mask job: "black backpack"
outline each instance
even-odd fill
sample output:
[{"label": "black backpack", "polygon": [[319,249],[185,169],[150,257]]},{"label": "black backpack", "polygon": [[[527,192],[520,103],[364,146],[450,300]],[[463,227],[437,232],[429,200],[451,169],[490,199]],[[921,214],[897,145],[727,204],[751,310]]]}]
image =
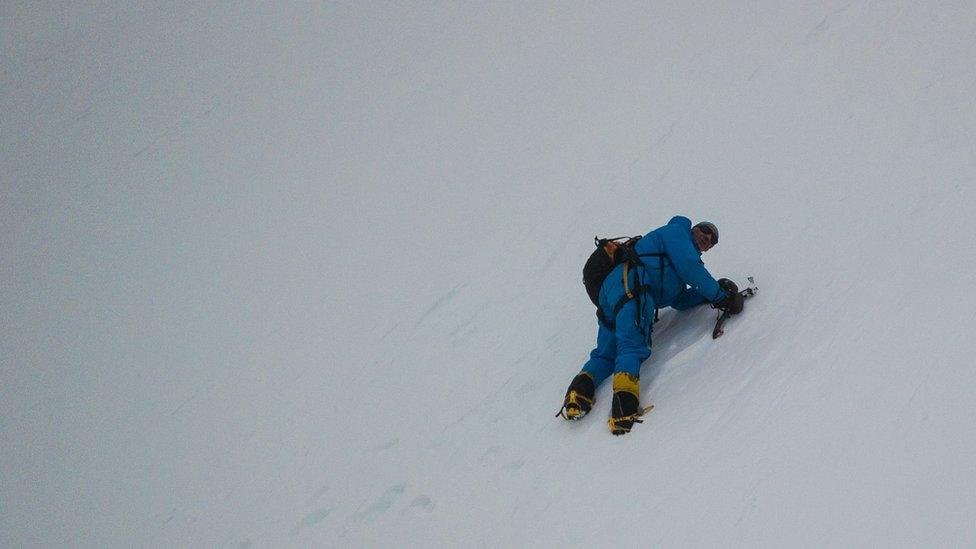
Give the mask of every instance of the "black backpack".
[{"label": "black backpack", "polygon": [[633,237],[601,238],[593,237],[596,248],[583,266],[583,282],[590,299],[599,309],[599,295],[601,287],[605,279],[616,266],[625,262],[629,262],[633,265],[640,264],[640,260],[633,247],[642,236]]},{"label": "black backpack", "polygon": [[[615,326],[614,319],[623,306],[631,299],[638,299],[636,324],[641,325],[640,312],[642,308],[640,302],[642,293],[651,291],[651,287],[640,279],[631,287],[626,267],[623,275],[625,293],[614,306],[611,316],[606,316],[599,304],[599,296],[603,281],[618,264],[627,263],[631,269],[638,266],[645,267],[642,257],[658,257],[657,269],[661,278],[661,285],[663,289],[665,262],[669,260],[666,253],[652,253],[638,254],[635,247],[641,236],[604,239],[594,238],[596,249],[589,257],[583,268],[583,282],[590,299],[597,308],[596,314],[601,323],[611,329]],[[653,322],[657,322],[659,318],[659,309],[655,307]]]}]

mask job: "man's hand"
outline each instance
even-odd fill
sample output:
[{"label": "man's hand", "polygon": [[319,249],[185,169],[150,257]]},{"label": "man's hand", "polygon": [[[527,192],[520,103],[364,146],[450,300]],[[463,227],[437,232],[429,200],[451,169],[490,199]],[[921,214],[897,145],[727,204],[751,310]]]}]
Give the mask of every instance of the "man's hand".
[{"label": "man's hand", "polygon": [[733,281],[723,278],[718,280],[719,286],[728,294],[726,298],[714,305],[715,308],[725,310],[734,315],[741,313],[744,306],[744,298],[739,292],[737,285]]}]

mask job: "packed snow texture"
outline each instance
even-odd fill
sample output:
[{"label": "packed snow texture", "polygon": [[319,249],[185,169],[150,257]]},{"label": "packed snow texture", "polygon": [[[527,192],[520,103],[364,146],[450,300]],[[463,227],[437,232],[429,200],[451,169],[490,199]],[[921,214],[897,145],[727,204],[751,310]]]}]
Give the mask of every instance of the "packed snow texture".
[{"label": "packed snow texture", "polygon": [[[13,2],[0,5],[0,546],[172,547],[843,546],[973,546],[976,542],[976,402],[973,271],[976,266],[976,4],[970,1],[812,2],[296,2]],[[579,278],[594,237],[645,233],[678,214],[717,223],[722,242],[703,259],[715,277],[755,277],[761,293],[712,341],[713,310],[664,311],[641,376],[642,400],[656,409],[625,438],[608,433],[609,386],[599,388],[594,413],[577,424],[552,417],[595,340],[596,320]]]}]

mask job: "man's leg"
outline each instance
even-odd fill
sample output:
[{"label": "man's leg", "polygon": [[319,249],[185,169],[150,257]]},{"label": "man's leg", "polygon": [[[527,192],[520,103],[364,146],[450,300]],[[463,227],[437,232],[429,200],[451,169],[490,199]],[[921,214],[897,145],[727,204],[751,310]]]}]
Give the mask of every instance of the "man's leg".
[{"label": "man's leg", "polygon": [[561,414],[565,419],[576,420],[580,419],[590,411],[595,401],[595,390],[610,374],[614,368],[615,342],[613,332],[600,323],[599,328],[596,347],[591,351],[590,358],[584,365],[581,372],[574,378],[567,390]]},{"label": "man's leg", "polygon": [[639,376],[641,364],[650,356],[649,337],[645,337],[636,321],[637,300],[631,300],[617,314],[615,335],[616,345],[616,353],[613,382],[613,399],[611,405],[611,417],[609,421],[609,428],[613,434],[618,435],[629,432],[640,410],[640,398]]},{"label": "man's leg", "polygon": [[635,321],[636,317],[636,300],[631,300],[622,307],[616,318],[616,329],[614,335],[615,346],[614,373],[626,373],[639,378],[641,364],[652,354],[649,344],[650,338],[645,336]]},{"label": "man's leg", "polygon": [[599,322],[599,327],[596,347],[591,351],[589,360],[583,366],[581,373],[587,373],[592,377],[595,386],[599,386],[613,371],[616,357],[617,357],[617,344],[614,332]]}]

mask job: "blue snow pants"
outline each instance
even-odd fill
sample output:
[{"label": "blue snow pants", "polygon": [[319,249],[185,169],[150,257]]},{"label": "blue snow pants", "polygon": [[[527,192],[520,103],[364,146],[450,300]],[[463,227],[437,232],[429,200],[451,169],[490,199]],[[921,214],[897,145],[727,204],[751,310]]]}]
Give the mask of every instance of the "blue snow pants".
[{"label": "blue snow pants", "polygon": [[[612,373],[625,372],[639,378],[640,366],[651,355],[651,337],[655,304],[652,295],[648,292],[641,295],[639,299],[632,299],[626,302],[612,319],[615,327],[611,328],[599,321],[596,347],[591,351],[589,360],[584,364],[582,371],[591,374],[597,387]],[[609,319],[617,302],[624,293],[623,284],[604,283],[600,297],[601,309]],[[616,270],[609,275],[608,279],[616,278],[619,282],[619,275]],[[641,309],[638,314],[638,302]]]}]

